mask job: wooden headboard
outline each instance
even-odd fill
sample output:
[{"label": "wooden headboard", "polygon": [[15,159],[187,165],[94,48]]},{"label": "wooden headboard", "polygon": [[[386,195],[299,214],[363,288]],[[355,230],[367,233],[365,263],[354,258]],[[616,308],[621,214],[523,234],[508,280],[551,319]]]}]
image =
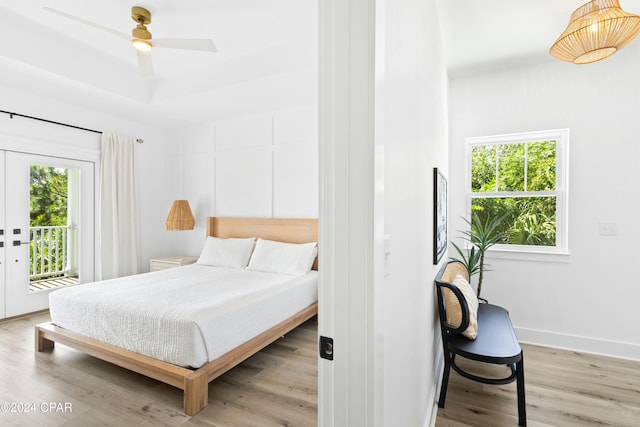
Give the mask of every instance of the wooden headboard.
[{"label": "wooden headboard", "polygon": [[[253,237],[290,243],[306,243],[318,241],[318,219],[263,218],[218,217],[208,217],[206,221],[206,231],[208,236],[223,238],[244,238]],[[313,267],[314,271],[318,268],[316,259]]]}]

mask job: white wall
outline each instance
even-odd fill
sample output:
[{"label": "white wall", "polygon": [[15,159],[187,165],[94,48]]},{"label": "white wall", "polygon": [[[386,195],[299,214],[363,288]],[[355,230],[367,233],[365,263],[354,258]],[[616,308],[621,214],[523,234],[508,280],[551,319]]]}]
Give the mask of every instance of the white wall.
[{"label": "white wall", "polygon": [[[509,260],[492,257],[489,261],[493,270],[487,273],[482,293],[489,301],[506,307],[510,312],[520,340],[630,358],[640,359],[640,336],[637,332],[637,303],[640,299],[640,287],[635,283],[636,247],[640,237],[637,214],[640,207],[640,194],[636,174],[640,152],[638,141],[638,100],[640,96],[640,82],[637,77],[638,48],[628,47],[600,63],[580,66],[554,62],[491,74],[453,80],[450,84],[450,222],[450,236],[463,227],[460,216],[464,214],[464,138],[469,137],[564,128],[570,128],[569,256],[566,260],[550,257],[539,262],[527,259]],[[618,233],[615,237],[599,235],[598,222],[616,222]]]},{"label": "white wall", "polygon": [[178,248],[186,255],[199,255],[205,240],[205,217],[212,216],[266,217],[287,217],[318,218],[318,145],[317,107],[313,105],[302,105],[287,109],[246,116],[235,117],[180,129],[169,138],[167,152],[165,186],[171,198],[166,200],[168,212],[172,198],[187,198],[197,221],[194,231],[166,232],[176,244],[164,249],[166,255],[175,254]]},{"label": "white wall", "polygon": [[441,168],[447,174],[448,163],[447,140],[447,78],[441,45],[439,25],[434,1],[405,0],[386,2],[386,36],[384,40],[386,55],[382,92],[375,94],[383,96],[383,129],[385,168],[384,190],[385,208],[385,233],[391,234],[391,273],[385,280],[383,297],[384,318],[384,426],[423,426],[432,423],[436,413],[435,403],[442,359],[436,315],[433,280],[438,266],[432,265],[433,223],[433,167]]},{"label": "white wall", "polygon": [[[168,246],[169,242],[160,231],[164,230],[165,209],[158,183],[164,183],[164,169],[157,166],[164,164],[165,133],[162,129],[56,100],[8,87],[0,87],[2,102],[0,109],[97,130],[110,132],[142,138],[145,142],[138,146],[141,225],[141,254],[143,271],[148,270],[148,259],[156,254],[156,248]],[[38,149],[43,149],[45,154],[77,157],[83,159],[94,158],[99,167],[100,135],[17,117],[11,119],[3,113],[0,117],[0,134],[14,138],[25,138],[38,144]]]}]

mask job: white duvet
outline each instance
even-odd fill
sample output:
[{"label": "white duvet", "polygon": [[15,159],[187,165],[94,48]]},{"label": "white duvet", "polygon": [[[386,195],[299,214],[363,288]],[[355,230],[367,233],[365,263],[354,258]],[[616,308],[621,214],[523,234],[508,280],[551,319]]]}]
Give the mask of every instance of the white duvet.
[{"label": "white duvet", "polygon": [[297,276],[232,269],[195,264],[187,266],[60,289],[50,294],[50,311],[53,324],[104,342],[177,365],[197,368],[220,356],[317,301],[317,271],[312,271],[305,276]]}]

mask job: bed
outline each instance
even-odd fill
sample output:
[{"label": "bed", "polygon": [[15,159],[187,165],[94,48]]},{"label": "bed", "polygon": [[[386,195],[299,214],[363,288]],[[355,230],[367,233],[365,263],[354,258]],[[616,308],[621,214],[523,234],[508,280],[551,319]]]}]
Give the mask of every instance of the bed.
[{"label": "bed", "polygon": [[[283,335],[317,314],[317,271],[312,271],[301,277],[282,278],[277,275],[258,271],[245,274],[249,290],[245,291],[235,285],[220,292],[225,296],[212,308],[201,303],[206,293],[193,298],[199,302],[192,312],[171,311],[170,316],[180,320],[174,330],[162,323],[156,330],[166,330],[170,335],[179,337],[178,344],[164,345],[162,334],[154,335],[153,328],[143,329],[145,321],[129,318],[108,328],[101,326],[94,331],[85,330],[73,323],[75,312],[58,308],[52,309],[52,322],[37,325],[35,331],[36,351],[53,350],[55,341],[93,356],[184,390],[184,413],[194,415],[208,405],[208,383],[243,361]],[[219,238],[257,238],[290,243],[317,242],[317,219],[207,218],[207,235]],[[99,286],[100,291],[110,289],[117,294],[130,285],[132,280],[138,280],[134,292],[148,292],[156,287],[181,286],[181,282],[213,280],[211,276],[233,276],[239,274],[224,268],[194,265],[75,287],[64,293],[58,291],[72,302],[81,295],[82,287]],[[140,348],[126,349],[118,341],[114,344],[113,337],[124,335],[129,328],[146,339],[140,341]],[[229,329],[210,327],[217,324],[229,324],[230,318],[233,324],[242,324],[242,332],[235,332],[222,336],[220,331]],[[261,280],[261,275],[267,277],[270,284],[268,290],[252,291],[256,280]],[[176,292],[175,306],[180,307],[181,301]],[[169,356],[153,351],[163,351],[170,347]],[[104,302],[106,308],[110,293],[105,293]],[[108,330],[110,336],[99,335],[101,330]],[[88,306],[85,310],[96,312],[96,307]],[[244,302],[233,309],[234,301]],[[212,342],[225,344],[213,348]],[[317,270],[317,259],[312,268]],[[209,329],[202,328],[204,321]],[[254,299],[254,305],[246,305]]]}]

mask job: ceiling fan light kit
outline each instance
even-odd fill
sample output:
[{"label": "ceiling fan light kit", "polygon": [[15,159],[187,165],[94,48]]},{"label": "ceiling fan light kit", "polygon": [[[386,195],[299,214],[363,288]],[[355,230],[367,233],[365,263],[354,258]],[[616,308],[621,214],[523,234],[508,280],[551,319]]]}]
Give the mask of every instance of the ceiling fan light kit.
[{"label": "ceiling fan light kit", "polygon": [[132,43],[135,49],[142,53],[150,52],[152,48],[152,44],[148,40],[152,40],[152,35],[145,26],[151,23],[151,13],[145,8],[137,6],[133,6],[131,12],[131,18],[139,24],[132,31]]},{"label": "ceiling fan light kit", "polygon": [[630,42],[640,31],[640,16],[627,13],[620,8],[618,0],[591,0],[573,12],[567,28],[550,49],[550,54],[560,60],[580,64],[592,63],[607,58]]},{"label": "ceiling fan light kit", "polygon": [[146,40],[142,39],[133,39],[132,41],[132,45],[133,45],[135,49],[141,52],[150,52],[152,48],[152,47],[151,43]]}]

